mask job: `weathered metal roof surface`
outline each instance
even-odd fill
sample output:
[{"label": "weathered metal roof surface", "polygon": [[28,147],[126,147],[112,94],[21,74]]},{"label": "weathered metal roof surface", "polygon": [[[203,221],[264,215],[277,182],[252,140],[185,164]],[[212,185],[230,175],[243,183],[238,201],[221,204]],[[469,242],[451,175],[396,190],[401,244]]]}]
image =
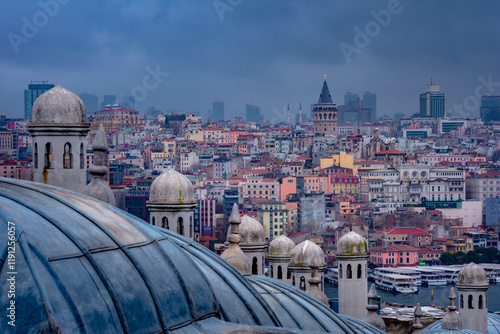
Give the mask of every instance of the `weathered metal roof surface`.
[{"label": "weathered metal roof surface", "polygon": [[[199,244],[167,230],[153,226],[107,204],[85,196],[56,187],[10,179],[0,178],[0,308],[6,310],[11,300],[8,296],[10,271],[16,271],[16,328],[8,328],[5,319],[0,322],[0,332],[10,331],[20,333],[198,333],[281,333],[285,332],[302,333],[300,324],[291,329],[279,328],[301,323],[325,333],[326,324],[330,321],[347,333],[356,333],[332,312],[328,314],[321,305],[312,303],[303,294],[291,293],[290,297],[281,293],[279,303],[259,293],[248,280],[222,259]],[[8,223],[15,228],[15,269],[8,267]],[[286,318],[278,304],[286,306],[294,311]],[[299,313],[305,308],[309,314]],[[305,317],[299,321],[294,317]]]},{"label": "weathered metal roof surface", "polygon": [[332,333],[384,333],[384,332],[360,320],[342,315],[336,314],[323,303],[309,294],[290,284],[274,279],[262,276],[249,276],[249,280],[272,308],[279,320],[290,328],[298,328],[309,332],[314,331]]}]

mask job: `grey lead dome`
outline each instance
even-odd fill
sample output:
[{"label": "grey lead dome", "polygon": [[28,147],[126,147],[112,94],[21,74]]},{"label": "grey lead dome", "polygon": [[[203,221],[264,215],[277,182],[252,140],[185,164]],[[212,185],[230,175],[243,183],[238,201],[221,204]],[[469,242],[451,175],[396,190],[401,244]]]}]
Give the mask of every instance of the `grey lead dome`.
[{"label": "grey lead dome", "polygon": [[194,195],[194,188],[190,180],[182,174],[172,169],[171,169],[163,173],[154,180],[151,186],[149,201],[155,203],[165,203],[178,204],[191,203],[196,201]]},{"label": "grey lead dome", "polygon": [[70,126],[87,124],[85,107],[82,101],[77,95],[66,89],[58,85],[47,91],[37,98],[33,105],[32,112],[32,125],[72,125]]},{"label": "grey lead dome", "polygon": [[368,253],[368,248],[367,243],[365,238],[355,232],[351,231],[340,238],[337,244],[337,250],[336,255],[364,255]]}]

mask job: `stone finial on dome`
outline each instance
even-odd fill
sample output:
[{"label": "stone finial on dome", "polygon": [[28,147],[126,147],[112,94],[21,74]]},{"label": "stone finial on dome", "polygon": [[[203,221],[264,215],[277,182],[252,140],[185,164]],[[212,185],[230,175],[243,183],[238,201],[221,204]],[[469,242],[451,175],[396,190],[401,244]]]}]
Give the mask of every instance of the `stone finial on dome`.
[{"label": "stone finial on dome", "polygon": [[317,245],[309,240],[305,240],[293,248],[290,254],[290,259],[289,266],[304,267],[310,267],[313,260],[316,259],[321,267],[325,265],[324,254],[321,248]]},{"label": "stone finial on dome", "polygon": [[102,123],[96,133],[92,146],[94,153],[94,164],[89,168],[89,172],[92,176],[90,183],[83,189],[82,194],[92,197],[112,205],[115,206],[116,201],[113,192],[109,186],[104,180],[104,178],[109,171],[105,165],[105,153],[108,148],[106,140],[106,136]]},{"label": "stone finial on dome", "polygon": [[233,206],[229,219],[231,226],[231,233],[228,237],[229,245],[227,249],[221,254],[221,258],[225,259],[229,263],[244,275],[250,275],[250,267],[248,257],[244,254],[239,245],[241,238],[239,234],[239,228],[242,220],[238,209],[238,205],[235,203]]},{"label": "stone finial on dome", "polygon": [[337,244],[337,249],[336,256],[349,256],[368,255],[368,246],[365,238],[355,232],[351,231],[340,238]]},{"label": "stone finial on dome", "polygon": [[486,272],[482,267],[472,262],[463,267],[458,274],[457,285],[487,286],[489,285]]},{"label": "stone finial on dome", "polygon": [[39,96],[33,104],[31,126],[38,126],[43,125],[52,126],[56,125],[65,126],[88,126],[86,116],[85,107],[82,101],[77,95],[66,89],[58,85]]},{"label": "stone finial on dome", "polygon": [[456,296],[454,287],[451,287],[449,295],[450,304],[448,307],[448,311],[444,317],[441,323],[441,328],[443,329],[454,330],[461,329],[461,323],[460,319],[456,313],[457,312],[455,312],[457,308],[454,303]]},{"label": "stone finial on dome", "polygon": [[327,305],[329,305],[329,301],[328,298],[323,291],[319,288],[319,284],[321,283],[321,279],[318,275],[319,264],[318,259],[314,258],[312,261],[311,266],[311,277],[308,278],[308,282],[310,285],[308,293],[321,301]]},{"label": "stone finial on dome", "polygon": [[196,202],[194,195],[194,188],[191,182],[187,177],[173,169],[170,169],[163,173],[152,182],[150,192],[149,202],[153,203],[180,204],[191,204]]},{"label": "stone finial on dome", "polygon": [[286,236],[282,235],[273,240],[270,244],[269,247],[268,255],[277,257],[281,256],[286,257],[290,257],[290,253],[295,246],[295,242]]},{"label": "stone finial on dome", "polygon": [[415,322],[412,326],[415,330],[411,333],[416,334],[422,334],[422,329],[424,326],[421,322],[420,318],[421,318],[423,314],[419,303],[417,303],[414,314],[415,318]]},{"label": "stone finial on dome", "polygon": [[366,306],[367,314],[362,320],[384,331],[385,331],[385,323],[380,315],[376,312],[379,308],[376,303],[379,298],[378,294],[375,287],[375,284],[372,284],[368,294],[368,305]]}]

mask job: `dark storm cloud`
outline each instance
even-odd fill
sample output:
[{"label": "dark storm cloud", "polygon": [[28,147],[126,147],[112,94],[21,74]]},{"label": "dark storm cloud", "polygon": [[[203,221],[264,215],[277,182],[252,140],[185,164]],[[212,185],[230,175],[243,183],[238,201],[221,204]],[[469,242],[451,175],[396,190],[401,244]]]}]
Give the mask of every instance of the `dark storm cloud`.
[{"label": "dark storm cloud", "polygon": [[[305,109],[317,100],[324,70],[328,72],[328,80],[335,102],[341,104],[346,90],[361,94],[365,91],[377,92],[379,114],[401,112],[412,113],[418,110],[418,97],[432,77],[448,95],[448,105],[459,103],[472,94],[479,83],[477,77],[492,74],[495,81],[500,81],[498,59],[500,52],[498,16],[500,5],[498,1],[400,1],[397,14],[391,14],[390,22],[370,35],[368,46],[356,47],[356,27],[363,31],[376,21],[372,12],[387,11],[394,1],[225,1],[65,1],[36,33],[17,46],[17,54],[8,38],[14,34],[22,37],[23,18],[33,23],[33,16],[44,9],[37,1],[2,1],[0,5],[0,27],[1,43],[0,67],[3,78],[0,94],[1,113],[21,117],[23,109],[23,92],[30,80],[45,80],[62,85],[76,93],[111,94],[129,94],[142,86],[150,68],[170,73],[137,105],[141,112],[151,105],[163,110],[174,108],[205,112],[215,100],[225,101],[227,112],[233,115],[243,115],[245,103],[260,105],[269,115],[273,109],[281,110],[288,101],[295,111],[301,100]],[[342,42],[355,47],[359,52],[346,57],[340,46]],[[46,5],[57,0],[42,0]],[[222,13],[220,8],[230,9]]]}]

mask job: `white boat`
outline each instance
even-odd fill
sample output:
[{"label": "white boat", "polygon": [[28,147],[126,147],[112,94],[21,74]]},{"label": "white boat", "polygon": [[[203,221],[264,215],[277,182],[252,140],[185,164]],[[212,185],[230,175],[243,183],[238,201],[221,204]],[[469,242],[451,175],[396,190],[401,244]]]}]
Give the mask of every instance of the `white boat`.
[{"label": "white boat", "polygon": [[444,271],[438,268],[432,267],[412,267],[412,269],[421,273],[421,284],[430,286],[447,285],[447,278],[446,280]]},{"label": "white boat", "polygon": [[419,286],[421,285],[421,273],[418,271],[412,269],[414,268],[400,267],[380,267],[374,269],[371,275],[371,278],[375,281],[377,281],[380,275],[391,274],[396,274],[410,277],[415,280],[414,281],[414,285]]},{"label": "white boat", "polygon": [[458,274],[461,269],[462,269],[463,265],[455,265],[451,266],[433,266],[433,268],[440,270],[442,273],[442,275],[448,284],[456,284],[456,283],[458,279]]},{"label": "white boat", "polygon": [[381,289],[395,293],[407,294],[414,293],[418,293],[419,290],[415,284],[416,279],[406,275],[392,274],[380,274],[375,282],[375,284]]}]

